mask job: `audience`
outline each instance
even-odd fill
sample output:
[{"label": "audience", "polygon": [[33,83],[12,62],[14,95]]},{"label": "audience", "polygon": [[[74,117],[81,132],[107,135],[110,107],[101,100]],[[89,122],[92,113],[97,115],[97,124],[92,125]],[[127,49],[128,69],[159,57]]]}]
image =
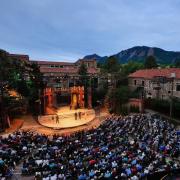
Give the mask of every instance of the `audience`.
[{"label": "audience", "polygon": [[0,171],[1,177],[8,177],[12,175],[12,171],[18,163],[22,162],[22,174],[29,175],[35,175],[35,179],[52,180],[76,179],[80,180],[109,179],[128,179],[137,180],[159,172],[168,172],[180,169],[179,157],[180,147],[179,135],[172,124],[170,124],[167,120],[155,115],[153,116],[142,114],[138,114],[125,117],[113,116],[108,117],[104,123],[97,128],[84,132],[84,131],[76,133],[70,136],[63,137],[55,135],[51,137],[30,132],[16,132],[10,135],[6,138],[0,138]]}]

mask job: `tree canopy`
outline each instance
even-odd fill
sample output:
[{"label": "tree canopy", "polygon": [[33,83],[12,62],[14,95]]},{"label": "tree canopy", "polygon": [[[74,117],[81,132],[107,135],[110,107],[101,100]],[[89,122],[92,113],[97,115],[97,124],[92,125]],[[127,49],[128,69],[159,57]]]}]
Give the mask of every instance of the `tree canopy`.
[{"label": "tree canopy", "polygon": [[87,75],[88,75],[87,68],[85,64],[83,63],[82,63],[79,68],[78,73],[80,76],[80,85],[83,86],[84,86],[84,93],[85,91],[84,95],[85,107],[87,107],[88,103],[88,95],[87,97],[88,92],[88,88],[90,83],[89,78]]},{"label": "tree canopy", "polygon": [[114,73],[119,71],[120,69],[120,64],[117,58],[118,57],[112,56],[108,57],[108,58],[105,63],[104,65],[104,69],[109,73]]},{"label": "tree canopy", "polygon": [[130,96],[130,92],[128,87],[126,86],[121,86],[121,87],[114,89],[109,93],[108,98],[109,96],[109,101],[110,107],[112,112],[117,113],[122,113],[123,109],[124,111],[124,106],[128,101]]},{"label": "tree canopy", "polygon": [[159,67],[158,66],[156,60],[157,59],[153,56],[148,56],[145,61],[144,66],[145,69],[150,69]]},{"label": "tree canopy", "polygon": [[7,107],[3,107],[12,110],[12,109],[13,108],[8,105],[17,104],[17,100],[16,102],[14,98],[9,98],[9,93],[7,93],[11,90],[13,90],[20,94],[22,98],[20,99],[25,99],[29,102],[34,103],[39,97],[39,90],[43,89],[44,85],[43,81],[43,77],[41,73],[37,64],[29,64],[16,58],[14,58],[10,57],[8,53],[6,51],[0,50],[0,93],[3,94],[3,99],[9,101],[11,101],[6,103]]},{"label": "tree canopy", "polygon": [[122,74],[126,75],[130,75],[129,74],[134,72],[140,69],[143,69],[144,67],[143,63],[141,63],[133,61],[129,61],[129,62],[121,66],[121,70]]},{"label": "tree canopy", "polygon": [[85,64],[83,63],[82,63],[79,68],[78,73],[79,75],[83,76],[87,76],[87,68]]},{"label": "tree canopy", "polygon": [[180,68],[180,58],[178,58],[177,60],[176,58],[174,65],[176,68]]}]

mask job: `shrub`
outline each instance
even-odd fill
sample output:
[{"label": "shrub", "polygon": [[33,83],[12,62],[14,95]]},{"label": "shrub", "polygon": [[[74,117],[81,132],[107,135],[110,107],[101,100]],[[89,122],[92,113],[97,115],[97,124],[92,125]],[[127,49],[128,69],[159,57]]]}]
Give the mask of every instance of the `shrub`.
[{"label": "shrub", "polygon": [[130,108],[130,112],[139,113],[139,107],[134,105],[131,105]]}]

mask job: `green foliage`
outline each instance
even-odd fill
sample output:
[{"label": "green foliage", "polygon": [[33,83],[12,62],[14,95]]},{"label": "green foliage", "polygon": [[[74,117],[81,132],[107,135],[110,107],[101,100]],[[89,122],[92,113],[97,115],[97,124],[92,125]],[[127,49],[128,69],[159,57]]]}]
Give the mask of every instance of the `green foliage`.
[{"label": "green foliage", "polygon": [[127,86],[122,86],[119,88],[117,88],[113,90],[108,94],[108,97],[109,101],[108,99],[111,109],[111,111],[115,113],[119,113],[124,111],[124,109],[123,109],[125,105],[128,101],[129,100],[129,96],[130,92]]},{"label": "green foliage", "polygon": [[139,113],[139,107],[134,105],[131,105],[130,108],[130,112],[137,113]]},{"label": "green foliage", "polygon": [[31,99],[30,97],[30,99],[34,101],[38,99],[39,97],[39,92],[41,92],[45,86],[44,82],[43,81],[43,75],[40,71],[39,66],[35,63],[31,64],[29,66],[30,69],[29,74],[30,78],[29,81],[26,81],[27,84],[29,89]]},{"label": "green foliage", "polygon": [[142,97],[142,95],[144,91],[144,87],[138,87],[133,91],[131,92],[130,97],[131,98],[138,98]]},{"label": "green foliage", "polygon": [[180,117],[180,100],[178,99],[174,99],[173,102],[173,112],[172,112],[174,117],[179,119]]},{"label": "green foliage", "polygon": [[80,76],[79,80],[80,78],[80,85],[83,86],[84,86],[84,92],[85,96],[84,94],[85,107],[89,106],[88,105],[88,88],[90,84],[90,80],[89,79],[86,65],[83,63],[82,63],[79,68],[78,73]]},{"label": "green foliage", "polygon": [[79,75],[83,76],[87,76],[87,68],[85,64],[83,63],[82,63],[79,68],[78,73]]},{"label": "green foliage", "polygon": [[23,98],[12,97],[10,96],[5,96],[4,99],[4,103],[3,103],[7,110],[8,114],[10,117],[11,118],[17,117],[19,115],[25,112],[26,112],[27,105],[27,101]]},{"label": "green foliage", "polygon": [[115,56],[111,56],[111,57],[107,59],[105,64],[104,65],[101,65],[101,72],[105,74],[110,73],[112,74],[114,80],[115,78],[116,82],[116,87],[118,88],[122,86],[127,86],[128,84],[128,76],[129,74],[134,72],[140,69],[143,69],[144,67],[143,63],[130,61],[128,63],[120,65],[116,57]]},{"label": "green foliage", "polygon": [[120,69],[120,64],[118,60],[115,56],[109,56],[111,57],[107,58],[106,63],[105,61],[104,68],[103,68],[106,72],[110,73],[114,73],[119,71]]},{"label": "green foliage", "polygon": [[172,66],[169,64],[159,64],[158,66],[162,69],[166,68],[170,68]]},{"label": "green foliage", "polygon": [[4,50],[0,50],[0,82],[9,82],[10,80],[11,70],[13,66],[12,60],[8,57],[7,52],[3,51]]},{"label": "green foliage", "polygon": [[[170,111],[170,101],[168,100],[148,99],[145,103],[147,108],[149,108],[164,114],[169,115]],[[172,113],[173,117],[178,118],[180,118],[180,110],[179,112],[180,106],[180,101],[176,99],[173,99],[173,109]]]},{"label": "green foliage", "polygon": [[5,99],[9,99],[10,103],[6,103],[4,104],[4,108],[6,108],[10,110],[9,114],[10,112],[11,114],[12,109],[10,105],[14,104],[15,101],[16,106],[21,105],[22,107],[22,104],[18,103],[11,98],[8,98],[9,94],[8,96],[8,91],[12,89],[18,92],[22,97],[22,99],[25,98],[29,101],[30,105],[31,106],[39,97],[39,89],[40,91],[44,88],[43,77],[43,76],[37,64],[28,64],[25,62],[15,58],[10,57],[7,52],[0,50],[0,93],[3,94],[3,100]]},{"label": "green foliage", "polygon": [[174,65],[174,67],[179,68],[180,68],[180,59],[176,59]]},{"label": "green foliage", "polygon": [[154,56],[148,56],[145,61],[144,66],[145,69],[150,69],[159,67],[158,66],[156,60]]},{"label": "green foliage", "polygon": [[124,105],[119,109],[119,113],[117,113],[125,116],[128,115],[128,107],[125,105]]},{"label": "green foliage", "polygon": [[143,63],[133,61],[129,61],[129,62],[121,66],[121,70],[122,74],[127,75],[125,76],[129,75],[129,74],[134,72],[140,69],[143,69],[144,67]]},{"label": "green foliage", "polygon": [[104,84],[100,84],[102,85],[97,88],[94,88],[92,94],[93,92],[92,101],[93,106],[99,105],[96,103],[99,102],[103,102],[107,93],[108,89],[107,84],[103,83]]},{"label": "green foliage", "polygon": [[90,83],[89,81],[87,69],[86,65],[83,63],[82,63],[79,68],[78,73],[80,76],[80,85],[85,86],[83,87],[88,87]]},{"label": "green foliage", "polygon": [[151,99],[149,100],[145,100],[148,101],[148,107],[156,111],[163,113],[169,113],[169,108],[170,104],[169,106],[169,101],[165,100],[155,99]]},{"label": "green foliage", "polygon": [[115,96],[116,100],[120,102],[120,104],[124,104],[128,102],[129,98],[129,90],[127,86],[123,86],[121,87],[116,89],[115,92]]}]

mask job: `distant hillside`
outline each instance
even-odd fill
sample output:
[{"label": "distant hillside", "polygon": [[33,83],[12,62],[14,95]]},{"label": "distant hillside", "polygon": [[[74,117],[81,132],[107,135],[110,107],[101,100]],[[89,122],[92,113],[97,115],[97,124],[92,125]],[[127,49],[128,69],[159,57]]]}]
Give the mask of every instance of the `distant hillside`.
[{"label": "distant hillside", "polygon": [[[140,46],[136,46],[129,49],[125,50],[113,55],[116,56],[120,62],[121,63],[126,63],[131,60],[132,61],[144,62],[144,61],[147,57],[151,55],[156,57],[158,63],[163,64],[168,64],[175,63],[173,62],[177,59],[180,59],[180,52],[170,51],[166,51],[162,49],[154,47]],[[94,58],[97,59],[98,62],[102,62],[103,63],[107,58],[107,56],[103,57],[100,56],[96,54],[91,55],[85,56],[86,59]]]},{"label": "distant hillside", "polygon": [[83,58],[84,59],[95,59],[99,62],[104,63],[105,61],[108,57],[109,56],[106,56],[102,57],[96,54],[91,54],[93,55],[88,55]]}]

